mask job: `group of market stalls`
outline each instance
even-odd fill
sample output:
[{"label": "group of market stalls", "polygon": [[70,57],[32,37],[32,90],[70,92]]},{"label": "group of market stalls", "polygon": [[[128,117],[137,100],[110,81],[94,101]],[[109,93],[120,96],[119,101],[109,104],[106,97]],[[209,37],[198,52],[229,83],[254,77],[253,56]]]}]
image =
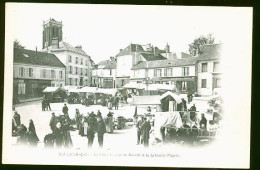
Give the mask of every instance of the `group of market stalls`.
[{"label": "group of market stalls", "polygon": [[[170,91],[168,91],[161,95],[141,96],[134,96],[133,98],[133,102],[132,104],[136,106],[136,115],[134,116],[143,116],[147,117],[150,122],[153,122],[154,126],[154,137],[160,140],[162,140],[161,129],[162,127],[166,127],[170,128],[172,127],[177,128],[181,128],[183,124],[183,120],[189,123],[186,123],[192,125],[192,123],[190,120],[190,112],[188,111],[183,111],[183,108],[181,107],[182,103],[183,102],[181,97],[177,94]],[[144,112],[143,108],[148,106],[152,108],[150,109],[152,110]],[[180,112],[185,112],[185,117],[181,116]]]},{"label": "group of market stalls", "polygon": [[115,96],[117,92],[117,90],[115,89],[103,89],[95,87],[87,87],[89,86],[81,87],[82,88],[75,86],[66,86],[62,87],[46,87],[43,91],[44,95],[52,99],[52,102],[64,101],[64,99],[79,100],[86,99],[84,98],[94,99],[98,99],[102,96],[104,96],[106,97],[110,95]]}]

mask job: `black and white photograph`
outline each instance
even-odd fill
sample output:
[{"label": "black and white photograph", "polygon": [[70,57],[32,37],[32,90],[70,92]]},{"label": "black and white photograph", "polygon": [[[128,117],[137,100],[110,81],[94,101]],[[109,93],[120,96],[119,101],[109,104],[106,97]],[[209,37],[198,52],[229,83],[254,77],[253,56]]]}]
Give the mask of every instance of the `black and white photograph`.
[{"label": "black and white photograph", "polygon": [[151,5],[143,5],[60,4],[6,3],[5,60],[3,139],[2,163],[11,164],[86,165],[180,167],[249,168],[250,136],[251,92],[252,8],[167,6]]}]

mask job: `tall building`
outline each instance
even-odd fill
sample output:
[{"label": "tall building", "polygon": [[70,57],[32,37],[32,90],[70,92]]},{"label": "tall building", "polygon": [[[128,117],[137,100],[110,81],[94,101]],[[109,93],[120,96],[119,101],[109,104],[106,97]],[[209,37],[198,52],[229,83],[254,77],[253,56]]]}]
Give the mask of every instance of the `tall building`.
[{"label": "tall building", "polygon": [[197,75],[198,79],[197,83],[198,91],[197,90],[198,95],[203,96],[207,96],[212,95],[213,91],[217,88],[221,88],[221,83],[222,75],[221,64],[222,48],[222,44],[214,44],[210,45],[206,45],[202,48],[201,53],[197,58]]},{"label": "tall building", "polygon": [[42,91],[47,87],[52,86],[61,87],[65,85],[65,72],[66,66],[53,54],[42,52],[35,51],[24,49],[18,49],[14,48],[14,63],[13,67],[14,71],[13,92],[13,96],[15,100],[21,101],[27,99],[42,97],[43,95]]},{"label": "tall building", "polygon": [[[48,19],[50,20],[44,21],[43,22],[43,34],[42,38],[43,42],[42,46],[43,49],[53,45],[53,43],[58,44],[58,42],[62,41],[62,22],[57,21],[52,18]],[[52,41],[55,40],[57,41]]]},{"label": "tall building", "polygon": [[62,40],[63,35],[62,34],[62,22],[55,21],[55,20],[51,18],[51,19],[45,22],[44,21],[43,32],[43,47],[44,47],[42,51],[51,53],[56,55],[59,59],[66,67],[66,79],[65,84],[67,85],[80,86],[90,86],[92,81],[91,79],[92,77],[92,71],[93,61],[90,56],[86,54],[80,45],[74,46]]}]

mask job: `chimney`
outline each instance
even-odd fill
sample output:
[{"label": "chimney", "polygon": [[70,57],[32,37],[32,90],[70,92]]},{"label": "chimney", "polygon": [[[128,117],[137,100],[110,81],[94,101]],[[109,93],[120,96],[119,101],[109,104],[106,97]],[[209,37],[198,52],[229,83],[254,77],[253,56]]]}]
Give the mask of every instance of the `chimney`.
[{"label": "chimney", "polygon": [[124,49],[120,49],[120,53],[122,50]]},{"label": "chimney", "polygon": [[35,59],[37,59],[37,47],[36,45],[35,55]]},{"label": "chimney", "polygon": [[82,52],[82,46],[80,45],[76,46],[75,47],[75,48],[81,50]]},{"label": "chimney", "polygon": [[158,47],[154,47],[153,50],[154,55],[157,56],[158,56],[159,52],[159,51]]},{"label": "chimney", "polygon": [[111,61],[115,61],[115,59],[112,55],[110,58]]}]

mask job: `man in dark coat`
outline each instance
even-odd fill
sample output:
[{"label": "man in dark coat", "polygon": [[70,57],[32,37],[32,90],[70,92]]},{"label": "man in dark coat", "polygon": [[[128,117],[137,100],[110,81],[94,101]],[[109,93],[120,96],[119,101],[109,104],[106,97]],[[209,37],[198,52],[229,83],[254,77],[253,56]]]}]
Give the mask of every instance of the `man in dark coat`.
[{"label": "man in dark coat", "polygon": [[103,146],[104,133],[106,133],[106,128],[103,118],[100,116],[98,116],[97,119],[97,129],[98,139],[99,147],[102,148]]},{"label": "man in dark coat", "polygon": [[149,120],[148,122],[146,117],[144,117],[144,120],[141,126],[141,134],[143,139],[144,145],[145,147],[149,147],[149,142],[150,132],[151,128]]},{"label": "man in dark coat", "polygon": [[200,127],[200,128],[205,129],[207,129],[207,119],[206,119],[204,114],[201,114]]},{"label": "man in dark coat", "polygon": [[54,130],[58,121],[56,116],[55,115],[54,111],[52,114],[52,117],[51,117],[49,125],[52,131],[53,133],[54,131]]},{"label": "man in dark coat", "polygon": [[195,104],[193,104],[193,106],[188,110],[192,111],[190,113],[190,119],[193,120],[196,115],[195,116],[196,108]]},{"label": "man in dark coat", "polygon": [[48,98],[46,98],[46,110],[50,109],[49,110],[51,111],[50,103],[50,99]]},{"label": "man in dark coat", "polygon": [[68,108],[66,104],[64,104],[62,111],[62,112],[65,114],[63,115],[68,114]]},{"label": "man in dark coat", "polygon": [[12,123],[13,126],[12,129],[13,132],[17,132],[18,128],[21,124],[20,116],[17,111],[15,111],[13,116]]},{"label": "man in dark coat", "polygon": [[141,138],[140,140],[141,134],[141,126],[143,122],[144,118],[142,116],[141,119],[137,122],[136,126],[137,130],[137,144],[138,146],[141,142],[142,145],[143,142]]},{"label": "man in dark coat", "polygon": [[79,128],[81,121],[81,116],[79,110],[80,109],[76,109],[75,117],[75,121],[77,126],[78,131],[79,129]]},{"label": "man in dark coat", "polygon": [[88,148],[91,148],[92,146],[95,134],[94,126],[93,122],[92,124],[91,122],[87,128],[87,132],[88,144]]},{"label": "man in dark coat", "polygon": [[46,102],[45,98],[43,98],[42,103],[42,111],[45,111],[46,107]]}]

